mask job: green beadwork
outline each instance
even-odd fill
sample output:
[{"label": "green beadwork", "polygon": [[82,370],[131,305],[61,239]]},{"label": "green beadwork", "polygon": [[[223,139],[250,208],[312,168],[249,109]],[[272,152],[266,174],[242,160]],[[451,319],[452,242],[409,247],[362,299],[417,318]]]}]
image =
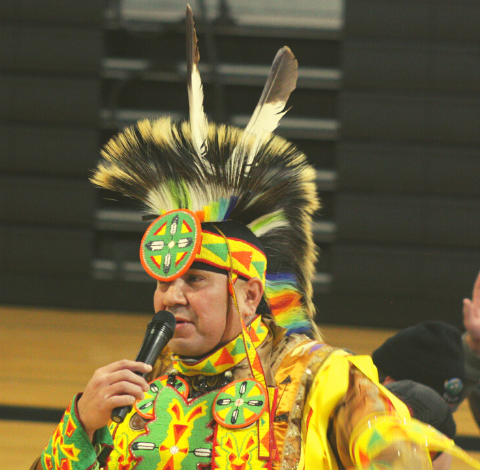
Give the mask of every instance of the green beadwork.
[{"label": "green beadwork", "polygon": [[151,276],[164,281],[172,280],[188,268],[195,257],[199,248],[198,239],[200,235],[198,228],[199,222],[194,214],[186,210],[179,210],[167,213],[154,221],[147,230],[142,240],[141,249],[141,260],[144,267]]},{"label": "green beadwork", "polygon": [[264,411],[266,404],[266,399],[263,388],[259,383],[252,379],[246,379],[237,381],[224,387],[218,394],[215,400],[214,407],[214,416],[217,422],[227,427],[242,427],[247,426],[258,420]]},{"label": "green beadwork", "polygon": [[158,394],[154,407],[154,417],[155,425],[150,427],[147,423],[146,433],[137,437],[131,447],[132,451],[136,458],[142,458],[135,470],[145,470],[153,468],[160,470],[164,468],[196,468],[197,464],[208,464],[212,458],[212,438],[214,430],[212,412],[212,404],[217,392],[209,393],[187,403],[183,397],[172,387],[164,387]]}]

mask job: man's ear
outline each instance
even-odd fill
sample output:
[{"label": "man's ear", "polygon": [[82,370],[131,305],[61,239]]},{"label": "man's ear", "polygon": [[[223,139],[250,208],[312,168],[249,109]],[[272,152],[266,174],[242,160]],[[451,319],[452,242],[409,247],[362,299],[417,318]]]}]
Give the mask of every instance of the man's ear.
[{"label": "man's ear", "polygon": [[261,280],[258,278],[252,278],[243,283],[242,290],[242,300],[244,305],[246,318],[250,319],[254,316],[257,308],[263,296],[264,289]]}]

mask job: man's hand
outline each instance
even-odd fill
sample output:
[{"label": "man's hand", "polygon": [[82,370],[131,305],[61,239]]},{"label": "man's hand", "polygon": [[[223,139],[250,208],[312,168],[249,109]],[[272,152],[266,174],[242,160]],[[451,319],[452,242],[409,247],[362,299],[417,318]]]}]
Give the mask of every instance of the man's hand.
[{"label": "man's hand", "polygon": [[480,272],[474,284],[472,299],[463,299],[463,320],[466,331],[466,341],[468,346],[476,353],[480,354]]},{"label": "man's hand", "polygon": [[136,399],[143,399],[145,393],[149,388],[145,379],[134,372],[148,373],[152,370],[152,366],[139,362],[122,360],[96,370],[86,387],[84,392],[78,402],[78,411],[80,419],[88,436],[92,441],[94,432],[109,423],[112,410],[117,407],[132,405]]}]

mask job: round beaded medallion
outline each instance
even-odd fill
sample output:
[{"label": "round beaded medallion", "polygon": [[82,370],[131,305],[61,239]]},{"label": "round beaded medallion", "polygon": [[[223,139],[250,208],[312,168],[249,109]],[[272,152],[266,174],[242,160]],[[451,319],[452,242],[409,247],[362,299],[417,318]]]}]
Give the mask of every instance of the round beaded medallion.
[{"label": "round beaded medallion", "polygon": [[201,227],[200,220],[191,210],[179,209],[167,213],[158,218],[149,226],[142,239],[140,250],[140,260],[147,273],[155,279],[166,282],[176,279],[189,269],[201,247]]},{"label": "round beaded medallion", "polygon": [[263,413],[267,407],[266,392],[262,384],[252,379],[243,379],[235,381],[221,389],[214,401],[213,408],[213,416],[218,423],[228,428],[240,428],[248,426],[257,421]]}]

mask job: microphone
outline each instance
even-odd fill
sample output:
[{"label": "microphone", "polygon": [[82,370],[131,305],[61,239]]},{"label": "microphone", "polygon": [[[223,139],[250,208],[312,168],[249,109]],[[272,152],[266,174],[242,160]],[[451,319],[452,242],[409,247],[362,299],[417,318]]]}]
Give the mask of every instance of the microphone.
[{"label": "microphone", "polygon": [[[145,363],[153,366],[160,353],[173,336],[176,325],[176,320],[172,313],[164,310],[156,313],[148,325],[142,346],[136,358],[136,361]],[[113,409],[111,416],[112,421],[118,423],[122,423],[126,416],[132,409],[132,405],[120,407]],[[148,373],[141,373],[137,372],[137,375],[147,378]]]}]

